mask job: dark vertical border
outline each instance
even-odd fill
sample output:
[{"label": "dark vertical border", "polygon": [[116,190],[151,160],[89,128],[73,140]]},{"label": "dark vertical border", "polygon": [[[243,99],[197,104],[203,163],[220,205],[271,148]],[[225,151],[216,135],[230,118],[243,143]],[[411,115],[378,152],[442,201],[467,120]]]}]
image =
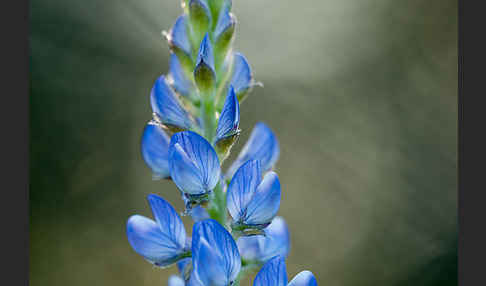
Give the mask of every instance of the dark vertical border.
[{"label": "dark vertical border", "polygon": [[463,181],[463,160],[462,156],[463,142],[463,101],[463,95],[462,91],[463,87],[463,41],[462,37],[463,33],[462,31],[463,25],[463,0],[458,0],[458,126],[458,165],[458,204],[457,202],[458,210],[458,227],[459,231],[458,242],[458,281],[459,285],[464,285],[464,272],[463,270],[464,266],[462,252],[463,252],[464,238],[462,234],[463,227],[462,220],[462,209],[463,205],[462,198],[461,185]]},{"label": "dark vertical border", "polygon": [[29,1],[25,0],[18,1],[3,1],[1,7],[1,21],[0,30],[2,37],[1,45],[2,51],[2,72],[1,105],[2,109],[0,122],[1,122],[2,161],[3,169],[0,200],[1,204],[0,211],[1,216],[2,260],[5,265],[2,272],[2,285],[29,285],[29,274],[28,266],[29,260],[28,227],[29,223],[28,204],[29,179],[28,172],[29,159],[28,155],[29,151],[29,72]]},{"label": "dark vertical border", "polygon": [[486,190],[485,186],[486,176],[486,170],[484,166],[486,161],[485,150],[486,145],[485,134],[485,122],[486,104],[483,103],[486,96],[485,86],[486,82],[486,61],[485,57],[486,45],[484,38],[485,17],[483,1],[469,1],[459,0],[459,43],[458,47],[459,95],[458,100],[459,122],[459,155],[458,164],[459,170],[458,174],[459,190],[458,202],[459,210],[459,285],[486,285],[486,272],[485,268],[486,250],[485,244],[486,240]]}]

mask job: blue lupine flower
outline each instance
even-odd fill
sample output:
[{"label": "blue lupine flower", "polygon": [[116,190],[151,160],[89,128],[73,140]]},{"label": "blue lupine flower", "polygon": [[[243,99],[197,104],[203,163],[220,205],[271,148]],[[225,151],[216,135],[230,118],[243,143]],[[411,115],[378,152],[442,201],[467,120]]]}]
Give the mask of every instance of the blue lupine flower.
[{"label": "blue lupine flower", "polygon": [[263,172],[265,172],[271,169],[278,159],[280,151],[278,140],[270,128],[265,124],[259,121],[254,128],[248,140],[237,158],[229,168],[226,174],[226,178],[231,179],[238,168],[248,160],[256,160],[260,161],[260,165]]},{"label": "blue lupine flower", "polygon": [[267,172],[262,181],[262,175],[260,167],[260,162],[256,160],[249,160],[239,168],[233,177],[229,185],[227,195],[227,207],[233,220],[233,228],[237,230],[241,227],[241,230],[250,229],[261,229],[268,226],[278,211],[280,204],[280,183],[277,174],[273,172]]},{"label": "blue lupine flower", "polygon": [[247,93],[248,93],[250,89],[254,84],[253,76],[251,70],[250,66],[247,60],[241,53],[235,52],[233,56],[233,61],[232,74],[231,78],[230,83],[234,88],[239,100],[242,101]]},{"label": "blue lupine flower", "polygon": [[168,41],[171,46],[180,50],[187,54],[189,57],[191,54],[191,46],[188,35],[187,30],[187,15],[180,15],[177,19],[174,25],[171,30],[167,36]]},{"label": "blue lupine flower", "polygon": [[216,153],[209,142],[201,136],[194,132],[190,131],[186,131],[173,134],[169,147],[169,165],[171,177],[180,190],[188,197],[192,199],[205,195],[212,191],[218,182],[221,174],[219,161]]},{"label": "blue lupine flower", "polygon": [[168,286],[185,286],[185,284],[184,280],[180,277],[176,275],[171,275],[168,280]]},{"label": "blue lupine flower", "polygon": [[203,285],[220,286],[226,286],[231,285],[236,278],[241,268],[241,260],[236,243],[229,232],[215,220],[209,219],[195,224],[193,229],[192,250],[193,271],[190,277]]},{"label": "blue lupine flower", "polygon": [[170,137],[167,135],[159,124],[153,121],[149,121],[144,130],[141,142],[141,150],[143,158],[146,163],[152,170],[154,179],[166,178],[170,176],[168,157],[168,149],[170,141]]},{"label": "blue lupine flower", "polygon": [[177,96],[169,86],[164,76],[162,74],[155,82],[152,89],[150,98],[152,109],[158,119],[172,131],[178,131],[188,129],[190,129],[192,122],[186,110],[181,105],[177,98]]},{"label": "blue lupine flower", "polygon": [[189,96],[192,89],[192,84],[185,74],[180,62],[176,54],[171,52],[170,61],[170,76],[172,80],[172,84],[175,91],[184,96]]},{"label": "blue lupine flower", "polygon": [[278,216],[273,219],[271,224],[264,229],[264,235],[246,236],[238,238],[237,243],[240,254],[244,259],[252,261],[259,261],[266,262],[271,258],[278,255],[284,257],[288,255],[290,248],[290,234],[285,220],[281,217]]},{"label": "blue lupine flower", "polygon": [[163,267],[167,266],[175,262],[184,256],[188,249],[186,241],[186,233],[180,217],[171,205],[162,198],[151,193],[147,198],[152,210],[155,221],[140,215],[134,215],[129,218],[127,224],[127,235],[129,242],[135,251],[150,262],[158,266]]},{"label": "blue lupine flower", "polygon": [[232,86],[230,86],[221,114],[219,118],[216,133],[216,137],[215,142],[217,143],[223,141],[231,141],[224,143],[233,144],[235,135],[239,135],[240,131],[239,127],[240,117],[240,113],[238,100]]},{"label": "blue lupine flower", "polygon": [[287,284],[288,281],[287,276],[285,263],[285,259],[280,256],[276,256],[267,262],[257,274],[254,281],[253,286],[317,286],[316,280],[313,274],[309,271],[303,271],[298,274],[291,282]]}]

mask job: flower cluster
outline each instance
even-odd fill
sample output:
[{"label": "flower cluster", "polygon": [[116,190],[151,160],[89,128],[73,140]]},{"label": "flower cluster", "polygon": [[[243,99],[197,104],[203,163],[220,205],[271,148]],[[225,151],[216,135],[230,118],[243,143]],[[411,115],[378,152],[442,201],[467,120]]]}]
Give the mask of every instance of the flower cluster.
[{"label": "flower cluster", "polygon": [[[177,264],[180,275],[170,276],[169,286],[185,285],[218,286],[237,285],[245,275],[259,270],[253,286],[287,285],[285,262],[290,246],[290,238],[287,225],[282,217],[277,216],[281,198],[281,185],[277,174],[272,169],[278,159],[280,151],[276,136],[265,123],[257,123],[242,150],[236,159],[223,174],[221,168],[222,162],[227,158],[240,133],[240,104],[256,84],[246,57],[232,49],[236,20],[231,11],[231,0],[184,0],[182,4],[184,11],[169,32],[164,33],[170,48],[170,71],[156,80],[149,95],[153,118],[145,126],[141,142],[142,157],[150,168],[154,179],[171,179],[177,187],[185,204],[183,215],[191,215],[194,221],[192,237],[188,236],[178,212],[163,198],[153,193],[147,197],[154,219],[138,215],[131,216],[127,223],[127,237],[132,248],[146,260],[159,268]],[[302,271],[288,285],[317,285],[316,280],[310,271]]]}]

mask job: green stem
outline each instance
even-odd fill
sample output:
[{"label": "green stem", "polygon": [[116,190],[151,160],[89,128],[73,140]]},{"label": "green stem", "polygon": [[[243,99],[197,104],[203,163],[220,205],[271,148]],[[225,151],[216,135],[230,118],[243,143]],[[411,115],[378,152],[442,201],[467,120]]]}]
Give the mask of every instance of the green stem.
[{"label": "green stem", "polygon": [[211,96],[203,96],[201,109],[201,113],[204,127],[204,137],[210,142],[212,142],[216,128],[215,108],[214,107],[213,97]]},{"label": "green stem", "polygon": [[213,191],[213,193],[208,210],[208,212],[211,218],[217,220],[221,225],[226,226],[227,217],[226,206],[226,197],[222,189],[220,184],[218,184]]}]

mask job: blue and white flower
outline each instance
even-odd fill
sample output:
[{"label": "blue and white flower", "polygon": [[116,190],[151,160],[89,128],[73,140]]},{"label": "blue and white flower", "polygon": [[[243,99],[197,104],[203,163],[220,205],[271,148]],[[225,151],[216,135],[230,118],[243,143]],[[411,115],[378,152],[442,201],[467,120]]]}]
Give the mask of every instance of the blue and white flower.
[{"label": "blue and white flower", "polygon": [[267,262],[257,274],[254,281],[253,286],[317,286],[317,282],[312,272],[308,271],[303,271],[298,274],[291,282],[287,284],[288,280],[286,271],[285,258],[280,256],[276,256]]},{"label": "blue and white flower", "polygon": [[189,203],[197,203],[203,200],[207,199],[207,195],[214,189],[218,182],[221,174],[219,160],[215,151],[209,142],[201,136],[194,132],[190,131],[185,131],[174,134],[171,139],[169,147],[169,166],[171,177],[174,182],[189,201]]},{"label": "blue and white flower", "polygon": [[228,187],[227,196],[227,208],[233,220],[232,223],[233,230],[250,231],[251,235],[253,231],[260,230],[268,226],[279,210],[281,193],[280,184],[277,174],[273,172],[269,172],[262,178],[262,174],[259,161],[255,160],[249,160],[239,168],[233,177]]},{"label": "blue and white flower", "polygon": [[192,250],[192,261],[193,271],[191,275],[191,280],[195,280],[193,283],[197,285],[226,286],[231,285],[235,280],[241,268],[241,260],[236,243],[229,232],[215,220],[209,219],[195,224],[193,229]]},{"label": "blue and white flower", "polygon": [[147,198],[151,208],[155,221],[146,217],[139,215],[134,215],[129,218],[127,224],[127,233],[128,241],[136,252],[153,264],[160,267],[169,266],[185,256],[189,250],[187,243],[186,233],[182,222],[179,216],[172,206],[162,198],[156,195],[152,194]]}]

